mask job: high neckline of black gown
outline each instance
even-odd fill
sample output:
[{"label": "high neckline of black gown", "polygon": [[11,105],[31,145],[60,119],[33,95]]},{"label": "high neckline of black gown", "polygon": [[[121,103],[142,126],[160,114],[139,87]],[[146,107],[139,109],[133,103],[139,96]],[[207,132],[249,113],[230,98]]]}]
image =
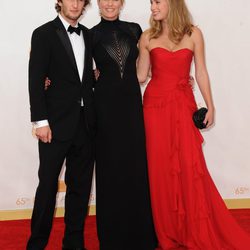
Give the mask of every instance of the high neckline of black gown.
[{"label": "high neckline of black gown", "polygon": [[119,16],[117,19],[113,20],[109,20],[105,19],[102,17],[101,18],[101,23],[110,25],[114,25],[118,24],[120,20],[119,21]]}]

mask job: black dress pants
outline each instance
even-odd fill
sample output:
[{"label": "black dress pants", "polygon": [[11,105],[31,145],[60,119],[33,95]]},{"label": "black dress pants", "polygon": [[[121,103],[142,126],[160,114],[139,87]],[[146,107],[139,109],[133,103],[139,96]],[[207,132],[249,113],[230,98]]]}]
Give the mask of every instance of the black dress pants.
[{"label": "black dress pants", "polygon": [[31,236],[27,245],[27,250],[40,250],[45,249],[50,235],[55,207],[56,198],[58,187],[58,180],[64,160],[66,159],[66,163],[65,182],[67,186],[65,200],[65,229],[63,245],[70,248],[79,248],[84,247],[83,231],[84,227],[84,220],[87,214],[89,198],[91,187],[94,161],[93,146],[93,141],[87,130],[83,111],[81,111],[81,116],[75,136],[72,140],[61,142],[52,139],[52,143],[44,143],[39,140],[39,154],[40,164],[38,173],[39,179],[39,184],[36,192],[31,224]]}]

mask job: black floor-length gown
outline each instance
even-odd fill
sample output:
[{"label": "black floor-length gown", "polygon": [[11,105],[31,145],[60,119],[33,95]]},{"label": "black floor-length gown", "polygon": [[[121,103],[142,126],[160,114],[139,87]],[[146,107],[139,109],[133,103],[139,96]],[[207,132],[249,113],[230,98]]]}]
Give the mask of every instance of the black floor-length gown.
[{"label": "black floor-length gown", "polygon": [[142,102],[140,88],[136,74],[136,61],[138,54],[137,43],[142,31],[138,24],[125,22],[119,20],[109,21],[102,19],[100,23],[92,28],[93,44],[93,55],[96,65],[100,72],[100,76],[95,86],[95,101],[97,116],[96,168],[96,179],[97,221],[98,235],[101,250],[153,250],[155,246],[155,236],[152,219],[149,193],[143,119]]}]

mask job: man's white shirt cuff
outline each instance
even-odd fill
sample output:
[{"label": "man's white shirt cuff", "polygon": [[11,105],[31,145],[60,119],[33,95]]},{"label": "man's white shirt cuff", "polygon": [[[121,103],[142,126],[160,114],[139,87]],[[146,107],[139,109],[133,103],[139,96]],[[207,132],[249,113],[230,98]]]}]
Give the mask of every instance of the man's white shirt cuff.
[{"label": "man's white shirt cuff", "polygon": [[48,120],[43,120],[39,121],[33,122],[33,126],[36,130],[36,128],[44,127],[49,125]]}]

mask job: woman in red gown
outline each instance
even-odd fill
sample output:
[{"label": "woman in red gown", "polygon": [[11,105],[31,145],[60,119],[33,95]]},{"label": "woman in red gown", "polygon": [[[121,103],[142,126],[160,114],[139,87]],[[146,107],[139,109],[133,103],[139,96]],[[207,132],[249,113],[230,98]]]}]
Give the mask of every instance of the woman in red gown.
[{"label": "woman in red gown", "polygon": [[250,237],[237,224],[226,207],[211,178],[206,166],[202,151],[202,145],[203,139],[199,131],[195,126],[192,120],[193,113],[197,109],[192,89],[189,83],[190,65],[194,58],[196,79],[208,109],[204,122],[209,127],[213,124],[214,116],[214,107],[211,94],[209,79],[205,63],[203,38],[200,29],[192,25],[191,18],[184,0],[151,0],[151,7],[152,14],[151,21],[151,28],[143,33],[140,42],[140,53],[138,65],[138,76],[140,83],[145,81],[151,64],[152,77],[144,93],[144,114],[146,134],[148,165],[150,188],[154,222],[160,250],[174,249],[211,250],[250,250]]}]

